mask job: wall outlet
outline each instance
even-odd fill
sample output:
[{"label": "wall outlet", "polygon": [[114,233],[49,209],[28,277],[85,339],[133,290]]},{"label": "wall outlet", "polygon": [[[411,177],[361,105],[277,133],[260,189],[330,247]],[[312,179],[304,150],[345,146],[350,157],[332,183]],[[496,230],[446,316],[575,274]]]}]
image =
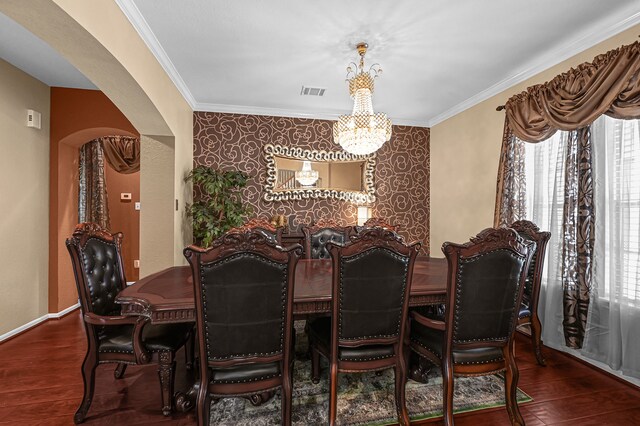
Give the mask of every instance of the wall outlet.
[{"label": "wall outlet", "polygon": [[134,260],[134,268],[135,268],[139,269],[140,265],[140,260]]},{"label": "wall outlet", "polygon": [[134,206],[135,210],[138,210],[138,212],[141,208],[140,202],[135,202]]}]

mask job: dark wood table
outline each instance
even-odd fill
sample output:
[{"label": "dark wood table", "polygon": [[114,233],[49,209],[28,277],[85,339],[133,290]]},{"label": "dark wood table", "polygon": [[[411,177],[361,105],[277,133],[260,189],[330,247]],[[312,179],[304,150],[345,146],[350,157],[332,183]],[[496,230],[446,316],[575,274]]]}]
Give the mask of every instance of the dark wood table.
[{"label": "dark wood table", "polygon": [[[193,287],[190,266],[178,266],[169,268],[144,278],[125,289],[117,296],[116,302],[122,305],[122,315],[147,315],[153,323],[195,322],[195,313]],[[318,313],[331,313],[331,291],[332,269],[331,260],[315,260],[301,259],[298,263],[296,270],[294,296],[294,316]],[[431,305],[446,302],[447,264],[445,259],[429,258],[416,259],[409,303],[411,307]]]},{"label": "dark wood table", "polygon": [[[122,315],[142,315],[150,318],[150,322],[155,324],[162,323],[195,322],[195,307],[191,269],[187,266],[171,267],[142,279],[121,291],[115,301],[122,305]],[[317,260],[301,259],[297,264],[294,285],[294,316],[304,317],[308,314],[331,313],[332,264],[330,260]],[[428,258],[424,257],[416,260],[410,293],[409,306],[414,307],[446,303],[447,264],[445,259]],[[426,382],[427,373],[431,367],[422,358],[412,355],[408,373],[409,377],[417,381]],[[188,391],[176,393],[175,405],[181,412],[193,409],[198,389],[196,381]],[[275,391],[269,391],[250,396],[250,401],[255,405],[259,405],[270,399]]]}]

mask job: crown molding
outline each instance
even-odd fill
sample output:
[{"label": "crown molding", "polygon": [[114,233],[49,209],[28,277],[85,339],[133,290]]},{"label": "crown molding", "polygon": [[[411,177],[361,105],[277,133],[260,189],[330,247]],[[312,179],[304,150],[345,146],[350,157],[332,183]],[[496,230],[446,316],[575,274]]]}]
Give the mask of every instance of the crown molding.
[{"label": "crown molding", "polygon": [[493,85],[438,115],[428,120],[428,127],[434,126],[512,87],[562,62],[632,27],[640,22],[640,12],[630,16],[623,20],[601,30],[592,32],[585,36],[568,44],[553,50],[541,57],[537,64]]},{"label": "crown molding", "polygon": [[[206,103],[197,103],[193,111],[226,113],[250,115],[257,115],[283,117],[296,118],[315,119],[330,120],[335,121],[344,114],[316,112],[302,112],[298,110],[264,107],[222,104]],[[403,126],[428,127],[428,121],[410,120],[390,117],[393,125]]]},{"label": "crown molding", "polygon": [[193,95],[175,67],[148,24],[135,4],[133,0],[115,0],[115,1],[154,56],[187,102],[193,110],[195,109],[196,101]]}]

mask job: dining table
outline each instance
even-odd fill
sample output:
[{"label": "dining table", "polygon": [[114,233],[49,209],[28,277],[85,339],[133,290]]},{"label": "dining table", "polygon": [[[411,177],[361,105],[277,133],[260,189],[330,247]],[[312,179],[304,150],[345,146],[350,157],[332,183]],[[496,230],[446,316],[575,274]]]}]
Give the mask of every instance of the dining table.
[{"label": "dining table", "polygon": [[[166,323],[195,322],[195,312],[194,291],[190,266],[173,266],[143,278],[121,291],[116,298],[116,302],[121,305],[123,315],[141,315],[149,317],[152,324]],[[295,317],[311,314],[331,313],[332,263],[330,259],[300,259],[297,264],[294,281],[294,296],[293,313]],[[446,299],[447,271],[447,263],[445,259],[426,257],[418,257],[415,262],[409,301],[409,307],[424,306],[445,303]]]},{"label": "dining table", "polygon": [[[191,266],[172,266],[143,278],[122,290],[114,300],[121,305],[121,314],[127,316],[147,316],[152,324],[191,322],[195,324],[195,303]],[[312,314],[330,314],[332,293],[332,261],[328,259],[299,259],[296,268],[294,282],[294,291],[293,314],[295,319],[303,319]],[[417,307],[442,304],[446,303],[447,273],[448,269],[446,259],[426,257],[418,257],[415,262],[409,298],[409,307]],[[409,377],[418,381],[425,381],[430,366],[424,364],[419,357],[415,357],[409,368]],[[176,401],[176,407],[182,411],[192,409],[196,391],[193,390],[179,394]],[[250,400],[257,406],[270,396],[257,395]]]}]

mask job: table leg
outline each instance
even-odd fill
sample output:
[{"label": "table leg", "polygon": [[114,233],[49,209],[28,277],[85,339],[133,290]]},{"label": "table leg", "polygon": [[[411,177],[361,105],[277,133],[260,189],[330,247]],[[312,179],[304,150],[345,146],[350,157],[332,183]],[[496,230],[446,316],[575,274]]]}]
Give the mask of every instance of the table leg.
[{"label": "table leg", "polygon": [[413,380],[422,383],[428,383],[428,374],[431,370],[433,368],[433,364],[425,358],[420,356],[414,352],[411,352],[409,366],[409,371],[408,377]]}]

